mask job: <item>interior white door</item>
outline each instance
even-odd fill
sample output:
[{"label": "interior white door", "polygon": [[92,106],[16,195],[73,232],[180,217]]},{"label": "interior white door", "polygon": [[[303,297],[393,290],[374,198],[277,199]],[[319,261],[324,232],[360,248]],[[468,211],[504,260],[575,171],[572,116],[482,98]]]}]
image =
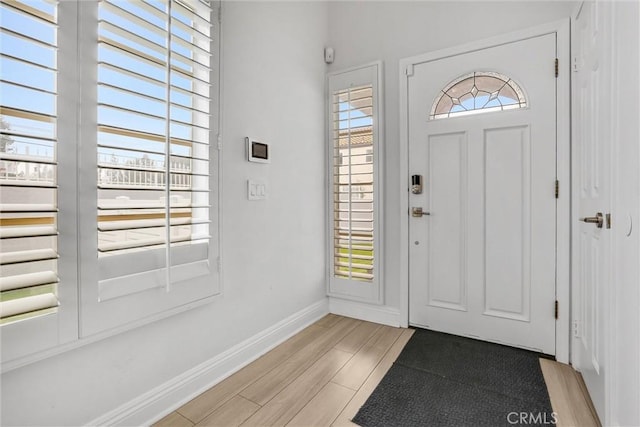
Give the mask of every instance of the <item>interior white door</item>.
[{"label": "interior white door", "polygon": [[[610,50],[605,45],[606,40],[611,40],[610,5],[589,1],[584,3],[574,22],[574,33],[572,39],[572,51],[575,56],[573,79],[573,133],[574,181],[578,184],[574,195],[573,282],[573,304],[574,338],[572,360],[574,367],[581,372],[600,418],[604,421],[605,393],[606,325],[608,314],[608,287],[611,279],[610,262],[610,232],[606,221],[611,202],[610,174],[612,124]],[[584,218],[596,219],[602,214],[602,225],[583,222]]]},{"label": "interior white door", "polygon": [[[409,174],[424,175],[424,193],[409,195],[409,207],[421,207],[431,215],[409,218],[410,324],[446,332],[555,354],[556,206],[556,81],[554,69],[556,54],[556,33],[549,34],[507,42],[496,46],[413,65],[413,75],[408,78]],[[514,80],[523,90],[527,107],[430,120],[431,107],[445,86],[457,77],[474,71],[481,72],[497,72]]]}]

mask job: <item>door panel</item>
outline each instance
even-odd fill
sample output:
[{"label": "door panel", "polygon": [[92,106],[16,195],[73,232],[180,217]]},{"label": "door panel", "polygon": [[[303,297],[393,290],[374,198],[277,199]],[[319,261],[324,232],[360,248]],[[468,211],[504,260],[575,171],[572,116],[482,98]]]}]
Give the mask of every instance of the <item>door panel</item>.
[{"label": "door panel", "polygon": [[573,119],[573,147],[577,161],[574,165],[579,191],[574,201],[574,232],[577,236],[573,243],[574,262],[573,266],[574,318],[574,338],[572,360],[574,367],[581,372],[600,418],[605,421],[605,364],[607,355],[604,331],[608,310],[608,295],[606,291],[611,281],[611,264],[610,231],[605,223],[601,229],[594,224],[579,221],[586,217],[594,217],[599,211],[604,215],[610,211],[611,200],[610,177],[612,126],[611,67],[610,50],[604,42],[611,39],[610,5],[596,2],[584,2],[575,20],[572,50],[575,54],[573,80],[573,108],[575,112]]},{"label": "door panel", "polygon": [[[464,202],[467,198],[466,157],[467,145],[465,132],[447,134],[430,136],[428,143],[429,174],[428,179],[429,197],[429,205],[434,212],[451,212],[451,215],[432,215],[430,219],[433,226],[429,228],[430,235],[428,239],[428,256],[429,274],[428,305],[466,311],[466,271],[465,252],[466,240],[465,225],[467,220]],[[444,244],[436,244],[436,242],[447,242]]]},{"label": "door panel", "polygon": [[530,290],[531,286],[530,267],[530,191],[531,181],[530,176],[531,162],[528,125],[519,127],[486,129],[484,135],[485,204],[484,223],[485,235],[484,287],[485,315],[525,321],[530,321]]},{"label": "door panel", "polygon": [[[425,175],[424,194],[409,196],[410,206],[422,208],[431,215],[410,218],[409,226],[410,324],[555,354],[555,319],[556,201],[555,197],[556,161],[556,83],[553,71],[556,49],[556,34],[548,34],[414,65],[413,74],[408,79],[409,156],[410,174]],[[470,71],[496,71],[513,79],[525,90],[527,107],[523,108],[430,120],[431,106],[448,82]]]}]

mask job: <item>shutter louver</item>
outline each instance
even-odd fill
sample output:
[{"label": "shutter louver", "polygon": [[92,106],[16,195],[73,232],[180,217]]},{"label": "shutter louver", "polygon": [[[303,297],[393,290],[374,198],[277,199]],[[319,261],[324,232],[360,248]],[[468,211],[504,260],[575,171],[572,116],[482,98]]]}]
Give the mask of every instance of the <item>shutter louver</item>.
[{"label": "shutter louver", "polygon": [[172,247],[178,244],[207,242],[209,238],[209,143],[210,137],[211,13],[208,5],[198,0],[139,2],[100,0],[99,7],[98,79],[98,247],[100,256],[165,247],[169,239]]},{"label": "shutter louver", "polygon": [[373,150],[373,85],[366,85],[337,91],[332,95],[333,173],[333,237],[334,277],[371,282],[374,278],[374,167],[373,158],[375,154]]},{"label": "shutter louver", "polygon": [[57,265],[57,172],[56,167],[57,127],[57,2],[49,0],[37,1],[0,0],[0,259],[0,315],[2,324],[55,311],[59,303],[57,297],[58,270]]}]

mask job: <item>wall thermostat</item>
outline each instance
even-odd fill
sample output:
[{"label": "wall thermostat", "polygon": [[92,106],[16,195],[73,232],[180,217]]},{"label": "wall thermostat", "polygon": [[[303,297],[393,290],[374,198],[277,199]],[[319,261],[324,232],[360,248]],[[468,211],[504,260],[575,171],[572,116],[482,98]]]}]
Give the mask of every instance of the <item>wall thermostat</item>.
[{"label": "wall thermostat", "polygon": [[262,142],[250,137],[245,138],[247,150],[247,160],[251,162],[266,163],[270,163],[270,151],[269,144]]}]

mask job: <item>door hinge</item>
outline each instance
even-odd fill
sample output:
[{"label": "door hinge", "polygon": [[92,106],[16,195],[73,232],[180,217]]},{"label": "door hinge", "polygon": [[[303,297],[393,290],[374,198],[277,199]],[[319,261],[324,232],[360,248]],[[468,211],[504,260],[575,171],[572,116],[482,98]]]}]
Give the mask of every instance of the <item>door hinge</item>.
[{"label": "door hinge", "polygon": [[559,197],[559,180],[556,180],[555,183],[555,198],[558,199]]},{"label": "door hinge", "polygon": [[555,319],[558,319],[559,317],[559,304],[557,300],[556,299],[554,307],[554,311]]},{"label": "door hinge", "polygon": [[559,75],[559,60],[557,57],[555,60],[555,77],[557,78]]},{"label": "door hinge", "polygon": [[222,150],[222,139],[221,135],[217,135],[217,148],[219,151]]},{"label": "door hinge", "polygon": [[409,64],[405,70],[405,75],[408,76],[412,76],[414,73],[414,66],[415,65],[411,64],[410,65]]},{"label": "door hinge", "polygon": [[581,336],[581,324],[579,320],[574,320],[572,324],[573,328],[573,334],[574,338],[580,338]]},{"label": "door hinge", "polygon": [[222,7],[220,2],[220,5],[218,7],[218,23],[221,24],[222,20]]}]

